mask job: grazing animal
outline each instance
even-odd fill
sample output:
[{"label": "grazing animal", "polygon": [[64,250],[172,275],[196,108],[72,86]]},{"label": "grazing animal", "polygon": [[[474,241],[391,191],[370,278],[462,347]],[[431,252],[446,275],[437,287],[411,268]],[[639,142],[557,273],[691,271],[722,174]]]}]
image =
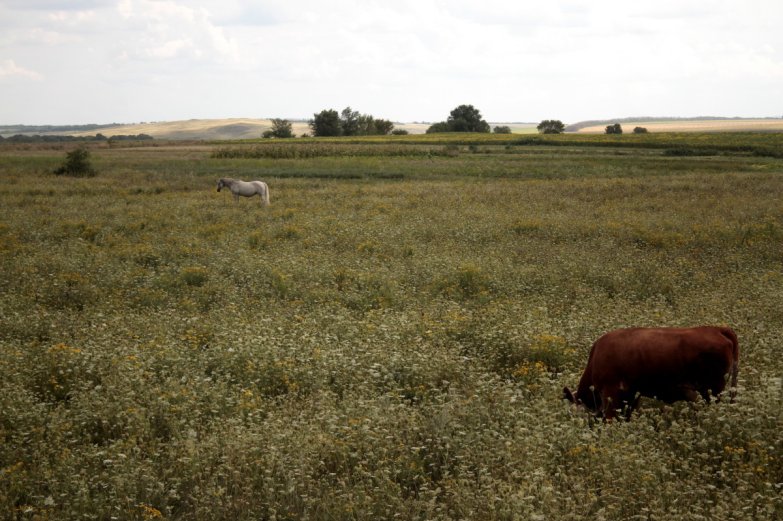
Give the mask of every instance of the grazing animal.
[{"label": "grazing animal", "polygon": [[723,391],[729,378],[732,389],[730,395],[733,402],[737,379],[739,356],[737,336],[729,327],[703,327],[689,328],[634,328],[614,330],[601,336],[592,347],[587,364],[575,393],[564,387],[564,398],[589,409],[608,420],[614,418],[618,410],[624,410],[627,420],[638,406],[640,396],[650,397],[669,403],[681,400],[695,401],[699,395],[707,401]]},{"label": "grazing animal", "polygon": [[257,194],[260,198],[263,205],[269,205],[269,189],[267,183],[260,181],[253,181],[247,182],[230,178],[219,178],[217,185],[217,191],[220,192],[223,187],[228,187],[234,197],[235,201],[239,201],[239,196],[251,197]]}]

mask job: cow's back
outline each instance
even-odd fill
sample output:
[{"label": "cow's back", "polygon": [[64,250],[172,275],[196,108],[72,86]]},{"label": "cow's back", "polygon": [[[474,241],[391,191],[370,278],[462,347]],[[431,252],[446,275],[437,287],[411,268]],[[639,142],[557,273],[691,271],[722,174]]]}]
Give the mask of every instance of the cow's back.
[{"label": "cow's back", "polygon": [[725,376],[732,373],[735,344],[720,328],[699,327],[695,328],[638,328],[614,331],[601,338],[596,346],[592,362],[592,380],[598,389],[615,386],[621,389],[632,389],[642,395],[656,398],[669,402],[690,398],[685,394],[693,390],[704,396],[708,392],[716,395],[725,388]]},{"label": "cow's back", "polygon": [[668,402],[680,400],[694,400],[699,394],[706,399],[723,391],[726,384],[726,375],[730,377],[732,387],[736,386],[738,362],[738,346],[736,334],[730,328],[702,326],[693,328],[632,328],[615,330],[605,334],[596,341],[591,350],[587,365],[579,384],[577,395],[581,403],[594,410],[607,409],[606,399],[616,403],[620,401],[633,405],[640,395],[656,398]]}]

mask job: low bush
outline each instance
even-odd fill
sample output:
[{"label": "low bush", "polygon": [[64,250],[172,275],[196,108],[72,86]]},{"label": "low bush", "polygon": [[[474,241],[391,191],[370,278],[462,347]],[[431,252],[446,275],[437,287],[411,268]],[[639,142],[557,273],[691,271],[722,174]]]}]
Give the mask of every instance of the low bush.
[{"label": "low bush", "polygon": [[91,163],[91,153],[84,147],[79,147],[67,153],[64,163],[54,171],[54,175],[62,175],[76,177],[94,177],[97,173]]}]

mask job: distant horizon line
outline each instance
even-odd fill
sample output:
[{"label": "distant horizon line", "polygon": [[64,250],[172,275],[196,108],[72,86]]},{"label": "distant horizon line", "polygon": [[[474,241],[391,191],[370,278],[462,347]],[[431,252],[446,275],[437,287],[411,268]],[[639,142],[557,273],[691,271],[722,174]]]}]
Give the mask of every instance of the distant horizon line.
[{"label": "distant horizon line", "polygon": [[[139,121],[133,122],[92,123],[44,124],[34,124],[22,123],[8,124],[0,123],[0,129],[17,128],[62,128],[84,127],[84,130],[122,126],[169,123],[192,121],[248,120],[263,120],[282,119],[298,123],[309,122],[312,118],[286,118],[264,117],[213,117],[198,118],[172,119]],[[606,118],[600,118],[580,120],[573,123],[566,123],[570,126],[585,124],[597,124],[605,122],[643,122],[666,121],[731,120],[774,120],[783,119],[783,115],[779,116],[763,116],[759,117],[747,116],[630,116]],[[523,125],[535,125],[541,122],[533,121],[516,121],[499,120],[487,122],[491,124],[497,124],[501,123]],[[394,124],[432,124],[438,122],[421,120],[405,121],[396,120]]]}]

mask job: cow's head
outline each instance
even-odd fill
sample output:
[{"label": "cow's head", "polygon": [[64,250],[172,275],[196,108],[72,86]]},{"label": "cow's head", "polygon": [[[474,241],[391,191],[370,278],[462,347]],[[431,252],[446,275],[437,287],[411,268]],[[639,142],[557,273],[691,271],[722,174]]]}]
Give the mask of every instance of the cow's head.
[{"label": "cow's head", "polygon": [[563,387],[563,399],[567,400],[571,403],[581,407],[583,407],[600,415],[601,407],[600,397],[595,392],[592,386],[586,390],[577,389],[577,391],[573,392],[567,387]]}]

